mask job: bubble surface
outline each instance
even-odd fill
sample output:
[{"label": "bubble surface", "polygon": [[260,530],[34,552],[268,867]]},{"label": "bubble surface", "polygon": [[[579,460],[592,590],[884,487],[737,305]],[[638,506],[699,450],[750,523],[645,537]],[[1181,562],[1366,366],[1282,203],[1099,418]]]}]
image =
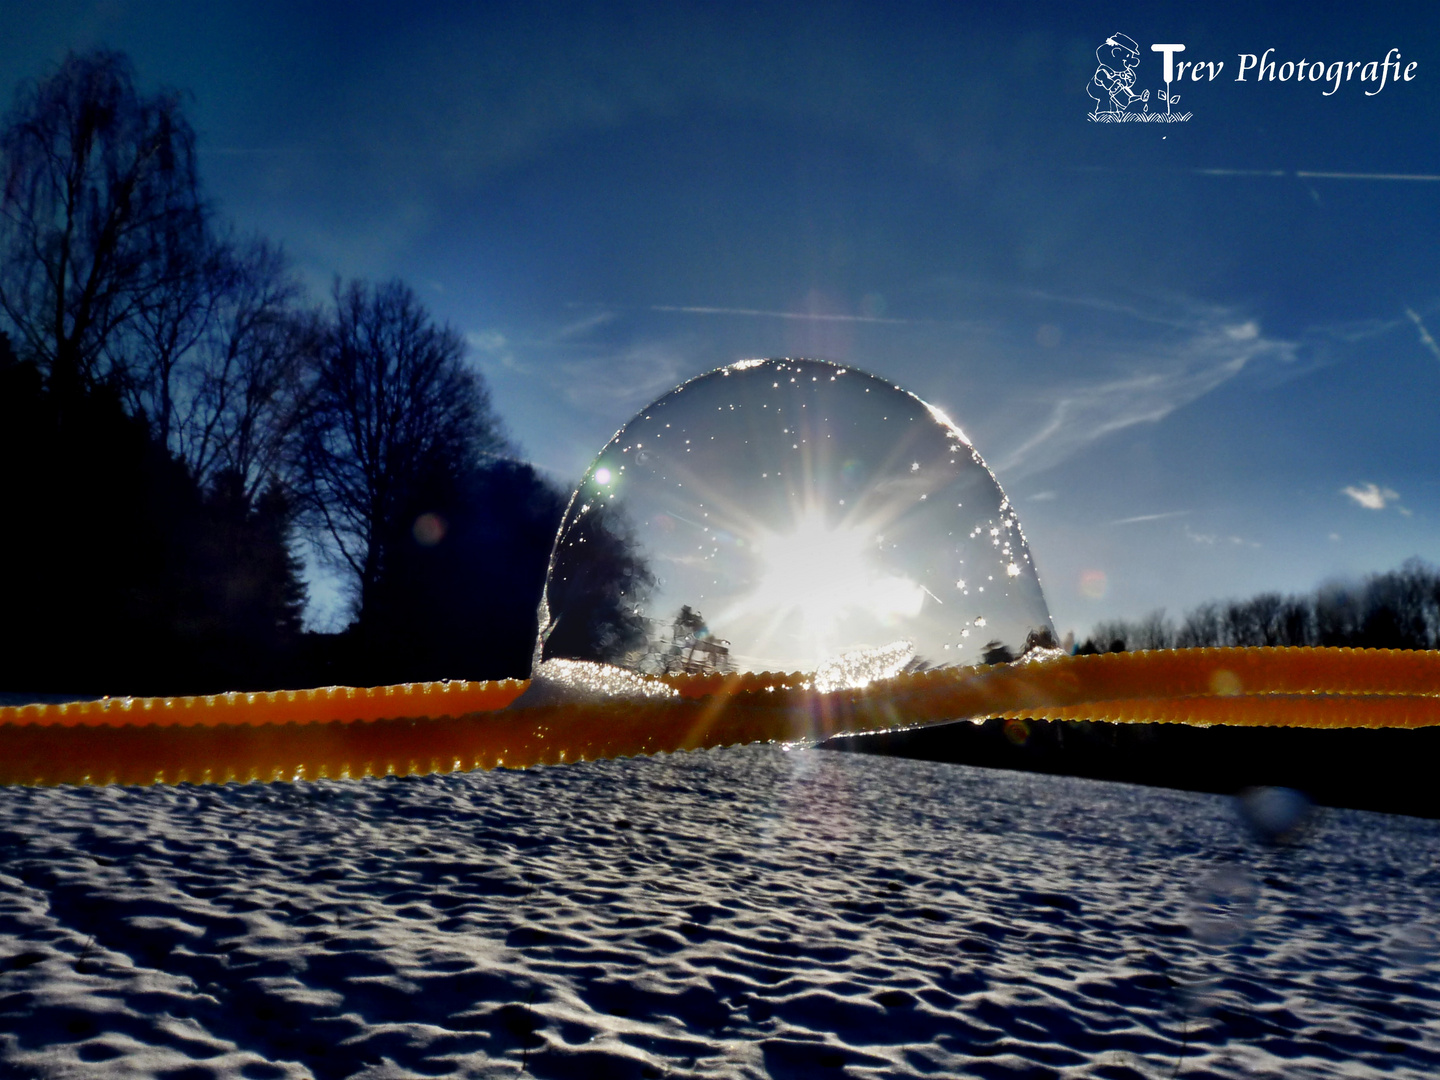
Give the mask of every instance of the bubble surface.
[{"label": "bubble surface", "polygon": [[904,670],[1010,660],[1053,627],[1019,520],[995,478],[962,431],[941,412],[913,395],[864,372],[819,360],[747,360],[693,379],[648,406],[620,430],[589,467],[561,522],[541,607],[536,663],[558,659],[604,663],[646,673],[795,671],[816,673],[826,689],[866,683]]}]

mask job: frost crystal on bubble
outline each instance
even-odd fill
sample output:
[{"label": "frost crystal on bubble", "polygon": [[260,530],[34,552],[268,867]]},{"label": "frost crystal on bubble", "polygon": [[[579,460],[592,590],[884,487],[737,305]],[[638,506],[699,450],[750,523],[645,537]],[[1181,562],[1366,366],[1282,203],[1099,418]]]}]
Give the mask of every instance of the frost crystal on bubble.
[{"label": "frost crystal on bubble", "polygon": [[898,675],[914,660],[914,646],[908,641],[900,641],[872,649],[853,650],[823,661],[814,674],[813,685],[816,690],[824,693],[840,689],[857,688]]},{"label": "frost crystal on bubble", "polygon": [[517,704],[524,707],[565,703],[579,703],[621,699],[672,698],[678,696],[678,692],[661,681],[647,678],[635,672],[598,662],[552,659],[542,662],[532,674],[531,685]]},{"label": "frost crystal on bubble", "polygon": [[[556,539],[541,607],[536,662],[588,661],[642,674],[777,671],[814,673],[816,687],[858,686],[911,668],[980,663],[1022,654],[1028,635],[1054,632],[1034,566],[1013,508],[967,437],[942,411],[866,373],[819,360],[747,360],[693,379],[639,412],[596,457],[573,496]],[[986,627],[978,641],[968,631]]]}]

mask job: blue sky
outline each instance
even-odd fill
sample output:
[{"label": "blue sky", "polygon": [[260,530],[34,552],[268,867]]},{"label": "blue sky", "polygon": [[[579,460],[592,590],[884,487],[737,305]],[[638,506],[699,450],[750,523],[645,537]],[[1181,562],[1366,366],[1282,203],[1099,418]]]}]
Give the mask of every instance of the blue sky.
[{"label": "blue sky", "polygon": [[[749,355],[814,355],[873,370],[940,406],[966,430],[1018,507],[1058,627],[1084,632],[1098,620],[1270,589],[1306,591],[1325,578],[1387,569],[1411,555],[1440,559],[1440,265],[1440,10],[1431,5],[1009,5],[685,4],[641,5],[145,4],[5,4],[0,81],[10,87],[73,50],[103,45],[130,52],[146,85],[188,89],[207,188],[230,219],[282,242],[321,295],[334,275],[406,279],[467,338],[512,434],[529,458],[568,483],[635,410],[688,376]],[[1186,123],[1090,123],[1087,90],[1103,40],[1118,31],[1140,43],[1135,83],[1160,108],[1161,60],[1149,43],[1185,43],[1179,58],[1225,63],[1215,80],[1174,85]],[[1414,68],[1410,82],[1352,82],[1234,81],[1242,53],[1321,63],[1380,61],[1392,47]]]}]

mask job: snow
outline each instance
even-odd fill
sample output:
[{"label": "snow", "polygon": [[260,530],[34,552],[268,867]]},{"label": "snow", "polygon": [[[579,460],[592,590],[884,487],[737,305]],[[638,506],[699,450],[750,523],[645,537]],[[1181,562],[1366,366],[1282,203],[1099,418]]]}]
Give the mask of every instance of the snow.
[{"label": "snow", "polygon": [[1440,971],[1433,938],[1440,822],[1324,810],[1296,845],[1269,848],[1252,839],[1232,799],[818,750],[758,747],[446,777],[213,787],[0,790],[0,1076],[114,1078],[438,1077],[1162,1076],[1423,1077],[1440,1073]]}]

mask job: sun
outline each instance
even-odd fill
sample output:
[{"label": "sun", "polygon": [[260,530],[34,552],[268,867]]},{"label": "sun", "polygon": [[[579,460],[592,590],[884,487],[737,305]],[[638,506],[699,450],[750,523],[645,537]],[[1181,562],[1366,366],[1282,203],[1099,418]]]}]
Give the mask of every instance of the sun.
[{"label": "sun", "polygon": [[790,532],[758,536],[756,546],[762,569],[755,591],[778,611],[798,612],[808,632],[821,636],[839,622],[849,604],[848,590],[869,572],[865,558],[866,538],[855,529],[828,528],[820,513],[809,513],[802,517]]},{"label": "sun", "polygon": [[909,579],[880,571],[876,566],[877,542],[868,529],[828,524],[820,511],[807,511],[799,517],[790,530],[782,533],[767,532],[755,538],[755,548],[762,568],[753,593],[779,617],[798,616],[803,636],[815,644],[834,647],[839,641],[846,617],[858,610],[883,623],[918,615],[925,598],[925,589]]}]

